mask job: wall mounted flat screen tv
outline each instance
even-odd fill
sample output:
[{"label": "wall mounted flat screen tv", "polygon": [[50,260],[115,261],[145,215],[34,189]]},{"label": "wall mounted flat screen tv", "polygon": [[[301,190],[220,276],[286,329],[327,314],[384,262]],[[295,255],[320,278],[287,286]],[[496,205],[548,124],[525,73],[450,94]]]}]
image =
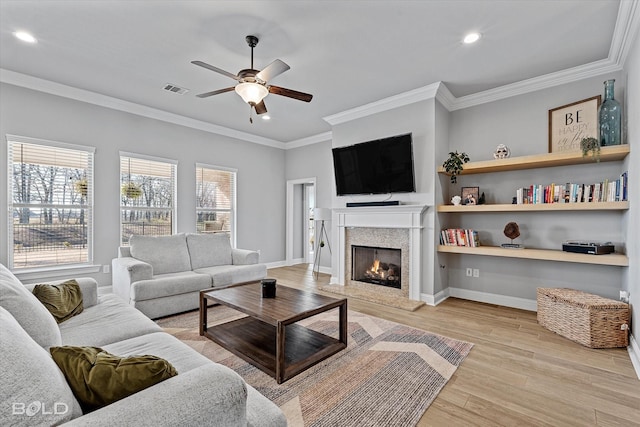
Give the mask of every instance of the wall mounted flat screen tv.
[{"label": "wall mounted flat screen tv", "polygon": [[415,192],[415,186],[412,141],[412,135],[410,133],[332,149],[337,192],[337,196],[364,194],[379,194],[409,192]]}]

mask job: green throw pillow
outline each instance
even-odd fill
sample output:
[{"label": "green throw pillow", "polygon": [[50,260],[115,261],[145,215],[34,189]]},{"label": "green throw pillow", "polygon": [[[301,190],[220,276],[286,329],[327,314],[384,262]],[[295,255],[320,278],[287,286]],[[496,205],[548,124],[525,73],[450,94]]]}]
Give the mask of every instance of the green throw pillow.
[{"label": "green throw pillow", "polygon": [[58,324],[66,320],[82,312],[83,310],[83,299],[80,287],[76,280],[70,280],[57,285],[39,284],[34,287],[32,292],[36,297],[49,311],[53,316]]},{"label": "green throw pillow", "polygon": [[63,373],[72,391],[85,413],[98,409],[176,375],[176,370],[169,362],[159,357],[148,355],[124,357],[115,356],[98,347],[80,347],[64,346],[62,347],[51,347],[50,351],[54,360]]}]

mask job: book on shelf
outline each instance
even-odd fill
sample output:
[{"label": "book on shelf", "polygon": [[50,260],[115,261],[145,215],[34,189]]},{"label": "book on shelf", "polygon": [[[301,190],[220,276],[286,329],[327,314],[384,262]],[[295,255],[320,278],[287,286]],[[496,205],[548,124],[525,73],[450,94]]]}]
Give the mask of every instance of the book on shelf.
[{"label": "book on shelf", "polygon": [[480,246],[478,232],[472,229],[450,228],[441,230],[440,241],[440,245],[453,246],[457,246],[476,247]]},{"label": "book on shelf", "polygon": [[559,203],[581,203],[628,201],[628,171],[624,171],[617,179],[613,180],[606,179],[603,181],[595,183],[575,183],[557,184],[553,183],[545,185],[543,184],[532,184],[528,187],[518,188],[516,191],[516,204]]}]

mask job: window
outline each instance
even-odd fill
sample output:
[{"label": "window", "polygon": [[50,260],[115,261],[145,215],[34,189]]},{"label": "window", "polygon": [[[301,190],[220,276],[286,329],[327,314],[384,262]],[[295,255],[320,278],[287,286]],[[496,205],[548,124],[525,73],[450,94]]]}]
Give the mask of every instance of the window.
[{"label": "window", "polygon": [[8,153],[9,192],[8,196],[9,218],[8,234],[9,250],[9,268],[17,270],[92,263],[93,207],[93,164],[94,148],[43,140],[7,135]]},{"label": "window", "polygon": [[229,233],[233,244],[235,241],[235,225],[236,217],[235,212],[236,196],[236,170],[200,164],[196,164],[196,212],[197,232],[202,233]]},{"label": "window", "polygon": [[175,231],[176,167],[175,161],[127,153],[120,153],[120,157],[121,241],[122,245],[128,245],[130,235],[172,235]]}]

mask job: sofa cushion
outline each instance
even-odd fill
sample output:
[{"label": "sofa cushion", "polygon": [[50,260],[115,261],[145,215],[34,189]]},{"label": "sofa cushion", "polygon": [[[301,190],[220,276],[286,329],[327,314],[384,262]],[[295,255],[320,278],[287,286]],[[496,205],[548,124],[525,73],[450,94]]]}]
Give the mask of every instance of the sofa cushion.
[{"label": "sofa cushion", "polygon": [[99,303],[92,307],[85,309],[83,313],[64,322],[59,325],[62,338],[62,345],[85,346],[96,346],[101,347],[107,344],[150,333],[161,331],[161,328],[139,311],[134,309],[117,296],[113,294],[107,294],[99,296]]},{"label": "sofa cushion", "polygon": [[214,267],[200,268],[194,271],[197,273],[209,275],[212,279],[213,287],[226,286],[233,284],[260,280],[266,277],[267,273],[266,264],[252,264],[250,265],[223,265]]},{"label": "sofa cushion", "polygon": [[0,306],[4,307],[17,321],[28,334],[39,344],[43,347],[56,346],[61,344],[61,335],[57,324],[53,316],[49,312],[32,293],[27,290],[22,284],[5,266],[0,264]]},{"label": "sofa cushion", "polygon": [[149,280],[141,280],[132,284],[131,289],[131,300],[136,301],[141,301],[202,290],[212,287],[211,277],[204,274],[198,274],[191,271],[176,273],[170,273],[157,276]]},{"label": "sofa cushion", "polygon": [[57,323],[61,323],[83,311],[83,296],[79,284],[74,280],[70,280],[57,285],[41,284],[36,284],[32,292],[36,297],[54,317]]},{"label": "sofa cushion", "polygon": [[147,236],[135,235],[131,236],[129,241],[131,256],[148,263],[152,266],[154,275],[161,274],[185,271],[191,271],[191,266],[189,252],[187,248],[186,237],[184,233],[168,236]]},{"label": "sofa cushion", "polygon": [[151,355],[143,355],[122,357],[111,354],[98,347],[83,347],[66,346],[62,347],[52,347],[50,351],[54,360],[63,373],[74,394],[85,411],[93,411],[177,375],[176,371],[170,363],[159,357]]},{"label": "sofa cushion", "polygon": [[200,268],[232,264],[232,253],[229,235],[227,233],[205,234],[193,234],[187,234],[187,243],[191,260],[191,268],[195,270]]},{"label": "sofa cushion", "polygon": [[204,365],[212,363],[208,358],[193,350],[191,347],[170,334],[163,332],[157,332],[143,336],[132,338],[101,347],[108,352],[122,356],[127,356],[139,354],[152,354],[165,359],[170,362],[179,374],[181,374]]},{"label": "sofa cushion", "polygon": [[0,384],[0,425],[24,426],[45,425],[56,425],[82,415],[80,407],[64,377],[46,350],[33,340],[8,311],[0,306],[0,328],[2,339],[0,347],[0,372],[2,372],[2,380]]}]

